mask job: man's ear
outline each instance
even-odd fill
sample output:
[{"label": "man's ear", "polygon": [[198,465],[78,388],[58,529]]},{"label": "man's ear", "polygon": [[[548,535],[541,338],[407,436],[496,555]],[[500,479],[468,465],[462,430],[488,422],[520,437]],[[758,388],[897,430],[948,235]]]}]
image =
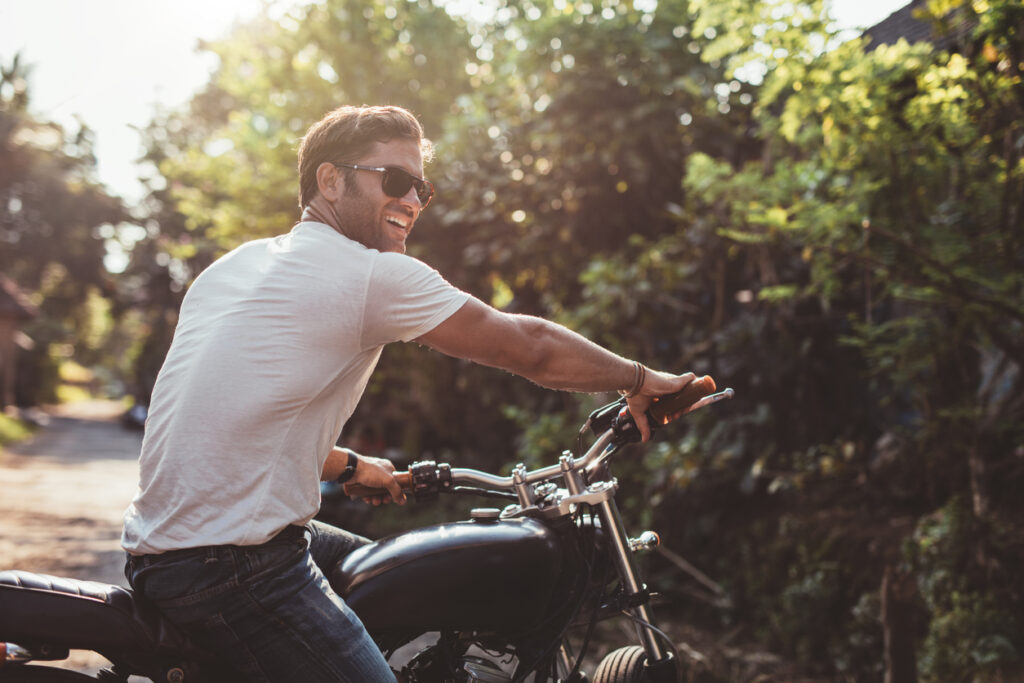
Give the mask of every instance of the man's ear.
[{"label": "man's ear", "polygon": [[327,200],[332,203],[341,197],[344,191],[344,176],[340,172],[336,166],[329,162],[323,162],[318,167],[316,171],[316,176],[319,193]]}]

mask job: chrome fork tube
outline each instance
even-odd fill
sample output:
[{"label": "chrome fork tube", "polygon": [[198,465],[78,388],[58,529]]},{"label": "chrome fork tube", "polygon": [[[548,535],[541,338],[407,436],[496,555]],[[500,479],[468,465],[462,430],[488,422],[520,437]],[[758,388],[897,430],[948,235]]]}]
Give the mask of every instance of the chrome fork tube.
[{"label": "chrome fork tube", "polygon": [[564,680],[573,668],[575,659],[569,644],[568,638],[561,643],[557,655],[557,659],[558,675],[560,679]]},{"label": "chrome fork tube", "polygon": [[[639,581],[636,566],[620,514],[613,497],[598,505],[603,529],[608,533],[612,556],[626,591],[630,595],[635,595],[643,591],[644,585]],[[635,623],[637,633],[647,655],[647,662],[661,662],[666,655],[654,632],[640,623]],[[639,621],[653,625],[653,615],[646,603],[628,609]]]}]

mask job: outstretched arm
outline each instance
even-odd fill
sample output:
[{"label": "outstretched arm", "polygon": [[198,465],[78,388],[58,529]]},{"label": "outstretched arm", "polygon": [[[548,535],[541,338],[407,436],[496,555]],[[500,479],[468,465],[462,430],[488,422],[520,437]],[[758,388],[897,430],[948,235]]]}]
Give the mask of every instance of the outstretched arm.
[{"label": "outstretched arm", "polygon": [[637,393],[626,400],[645,441],[649,439],[650,431],[645,414],[654,397],[679,391],[695,378],[692,372],[681,375],[646,370],[641,386],[635,387],[637,376],[635,363],[603,348],[561,325],[536,317],[501,312],[471,297],[457,312],[418,340],[422,343],[448,355],[509,371],[548,388],[584,392],[600,392],[632,389]]}]

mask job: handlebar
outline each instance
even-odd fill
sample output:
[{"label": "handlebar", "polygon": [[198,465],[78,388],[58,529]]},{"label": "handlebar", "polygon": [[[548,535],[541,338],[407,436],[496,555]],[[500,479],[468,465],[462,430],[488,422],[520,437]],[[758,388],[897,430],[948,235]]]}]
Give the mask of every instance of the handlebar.
[{"label": "handlebar", "polygon": [[[396,472],[394,476],[404,493],[411,494],[419,500],[436,496],[439,491],[452,491],[457,484],[477,486],[493,491],[513,491],[517,483],[514,476],[503,477],[470,468],[452,468],[446,464],[437,464],[432,461],[423,461],[412,464],[408,471]],[[583,457],[576,461],[578,469],[588,469],[614,448],[625,443],[640,441],[640,434],[623,398],[592,412],[584,426],[584,431],[590,427],[598,437]],[[731,388],[715,393],[716,385],[712,377],[706,375],[696,379],[678,392],[657,398],[646,413],[652,429],[660,428],[701,407],[732,397],[734,393]],[[562,471],[560,463],[522,474],[521,484],[531,484],[558,476]],[[389,495],[386,489],[368,487],[353,483],[343,485],[344,493],[353,499]]]},{"label": "handlebar", "polygon": [[699,407],[697,403],[702,399],[714,393],[717,387],[713,378],[707,375],[692,381],[679,392],[656,398],[647,412],[647,416],[652,426],[663,426],[669,424],[683,415]]},{"label": "handlebar", "polygon": [[[388,495],[387,489],[367,487],[361,484],[353,483],[343,485],[343,489],[346,495],[353,498],[366,498],[375,496]],[[394,478],[403,492],[408,494],[413,492],[413,475],[411,471],[398,471],[394,473]]]}]

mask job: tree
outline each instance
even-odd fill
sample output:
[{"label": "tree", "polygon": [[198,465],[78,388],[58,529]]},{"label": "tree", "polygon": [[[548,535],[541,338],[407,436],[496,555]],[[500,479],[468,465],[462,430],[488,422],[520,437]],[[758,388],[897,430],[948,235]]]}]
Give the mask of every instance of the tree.
[{"label": "tree", "polygon": [[41,315],[25,330],[37,343],[26,364],[28,372],[21,373],[19,400],[26,403],[52,398],[53,366],[49,358],[51,343],[76,344],[80,332],[91,324],[85,304],[91,296],[111,294],[111,283],[103,264],[105,233],[127,217],[119,198],[110,196],[96,180],[92,132],[84,125],[72,135],[55,123],[39,121],[28,113],[29,94],[28,69],[16,55],[10,65],[0,69],[0,245],[0,269],[26,290],[35,294]]},{"label": "tree", "polygon": [[[932,20],[941,21],[954,9],[978,27],[961,53],[936,53],[927,44],[882,46],[865,55],[861,40],[834,45],[818,5],[810,2],[785,15],[775,3],[699,2],[697,29],[718,34],[703,56],[727,61],[731,73],[764,73],[754,112],[759,159],[739,165],[707,155],[692,159],[686,182],[694,230],[727,241],[734,269],[748,274],[739,284],[751,314],[764,315],[794,348],[789,352],[762,336],[757,343],[770,349],[776,375],[755,390],[777,431],[757,434],[764,454],[752,466],[777,491],[851,464],[864,470],[871,495],[883,494],[888,510],[946,510],[962,494],[971,500],[973,534],[957,537],[971,550],[954,572],[953,587],[989,612],[965,611],[957,601],[930,601],[930,630],[920,668],[931,679],[961,679],[980,668],[993,673],[1019,658],[1020,628],[999,605],[1015,593],[1006,591],[1013,580],[997,556],[1008,551],[1002,529],[1021,513],[1008,489],[991,475],[997,470],[1017,481],[1023,473],[1013,454],[1024,436],[1024,388],[1021,377],[1024,312],[1021,238],[1024,171],[1020,159],[1023,92],[1020,79],[1020,3],[932,3]],[[922,585],[932,580],[937,567],[921,561],[917,578]]]}]

